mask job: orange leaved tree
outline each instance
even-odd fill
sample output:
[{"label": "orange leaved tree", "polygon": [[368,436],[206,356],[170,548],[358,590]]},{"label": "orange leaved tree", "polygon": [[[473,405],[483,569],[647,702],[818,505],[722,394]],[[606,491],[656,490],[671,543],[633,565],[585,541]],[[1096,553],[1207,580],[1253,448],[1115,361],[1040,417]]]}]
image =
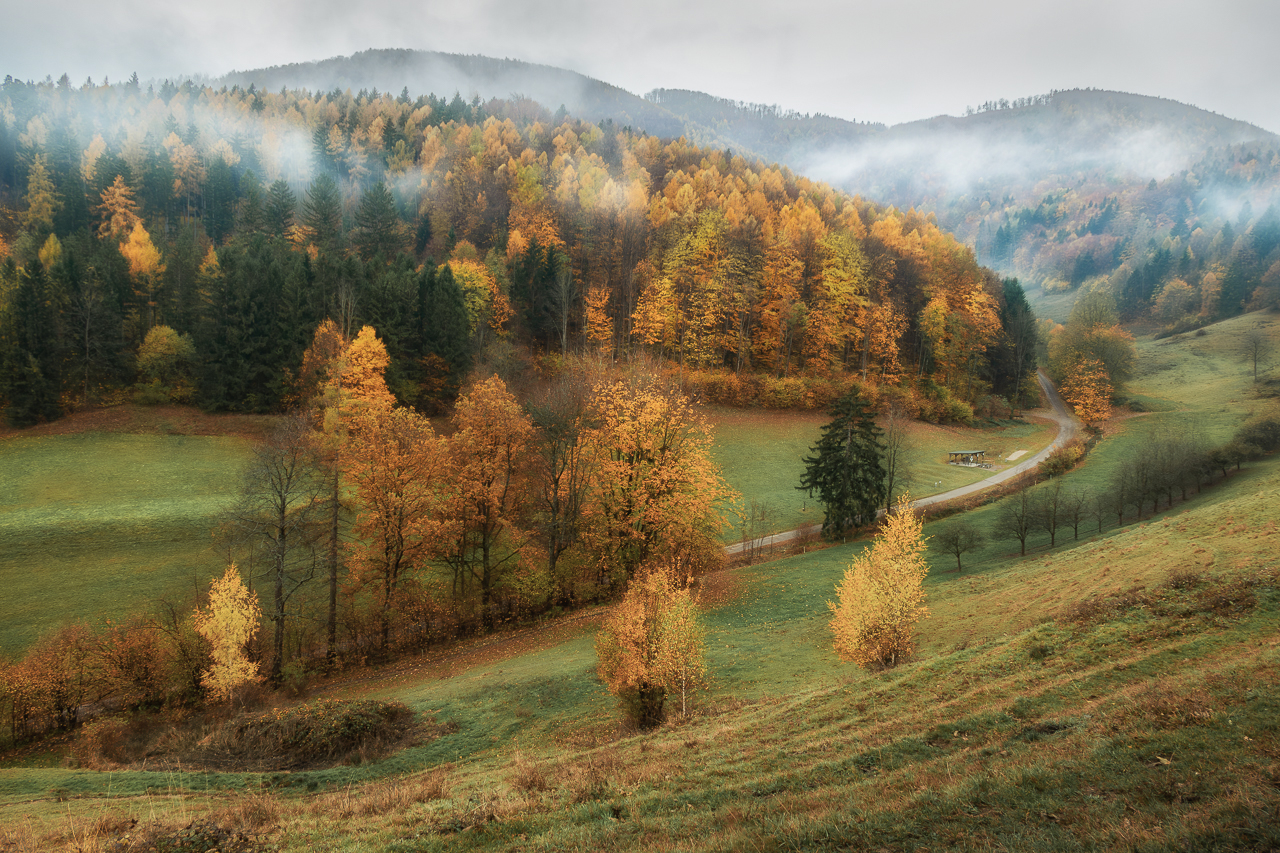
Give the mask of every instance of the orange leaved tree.
[{"label": "orange leaved tree", "polygon": [[738,495],[725,483],[710,456],[711,437],[708,426],[679,391],[664,389],[656,381],[641,379],[596,386],[587,411],[596,425],[588,438],[597,450],[597,472],[583,527],[585,544],[598,568],[597,583],[604,589],[629,579],[643,563],[678,555],[711,561],[720,552],[717,537],[724,523],[723,505],[737,501]]},{"label": "orange leaved tree", "polygon": [[195,630],[210,643],[213,663],[202,675],[202,684],[217,699],[229,699],[240,686],[258,680],[258,664],[248,658],[245,649],[257,633],[261,614],[257,596],[245,588],[235,564],[230,564],[222,577],[213,581],[210,589],[207,608],[195,610]]},{"label": "orange leaved tree", "polygon": [[440,537],[441,559],[452,568],[454,599],[466,598],[478,586],[481,614],[486,627],[492,626],[492,606],[502,577],[519,560],[521,540],[526,536],[518,524],[526,497],[525,483],[528,451],[533,432],[532,423],[501,379],[495,376],[477,383],[458,400],[453,420],[456,431],[448,442],[453,492],[446,510],[446,533]]},{"label": "orange leaved tree", "polygon": [[696,602],[687,587],[682,586],[675,567],[666,563],[634,577],[626,594],[597,636],[598,674],[609,690],[620,698],[629,719],[641,728],[652,728],[663,721],[667,695],[679,692],[682,713],[687,715],[689,695],[701,682],[706,673],[704,630]]},{"label": "orange leaved tree", "polygon": [[1111,397],[1113,389],[1105,366],[1100,360],[1093,358],[1079,358],[1068,372],[1062,386],[1063,397],[1071,404],[1080,418],[1091,428],[1111,417]]},{"label": "orange leaved tree", "polygon": [[914,628],[917,621],[928,614],[922,583],[929,569],[923,557],[927,545],[922,533],[922,519],[911,509],[909,497],[903,493],[870,547],[856,557],[836,588],[838,601],[827,603],[833,614],[831,622],[835,650],[842,660],[854,662],[865,668],[894,665],[914,651]]},{"label": "orange leaved tree", "polygon": [[370,408],[355,416],[343,460],[350,481],[355,487],[358,507],[354,529],[355,538],[348,546],[356,586],[373,589],[382,649],[387,648],[402,583],[425,563],[439,533],[440,480],[446,467],[444,446],[425,417],[408,408]]}]

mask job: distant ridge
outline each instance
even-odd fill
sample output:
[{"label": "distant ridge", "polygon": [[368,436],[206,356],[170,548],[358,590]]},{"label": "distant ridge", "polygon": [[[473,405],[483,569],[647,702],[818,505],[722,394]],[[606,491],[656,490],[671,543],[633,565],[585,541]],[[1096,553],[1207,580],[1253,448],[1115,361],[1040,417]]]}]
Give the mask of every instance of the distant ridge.
[{"label": "distant ridge", "polygon": [[447,99],[456,93],[468,101],[477,95],[483,100],[524,96],[553,111],[562,104],[573,116],[597,123],[608,119],[620,126],[631,126],[659,136],[680,136],[684,131],[684,123],[659,106],[622,89],[569,70],[517,60],[404,49],[367,50],[350,56],[244,71],[233,71],[216,81],[228,85],[252,86],[271,91],[284,88],[318,91],[375,89],[395,95],[407,88],[413,97],[431,94]]}]

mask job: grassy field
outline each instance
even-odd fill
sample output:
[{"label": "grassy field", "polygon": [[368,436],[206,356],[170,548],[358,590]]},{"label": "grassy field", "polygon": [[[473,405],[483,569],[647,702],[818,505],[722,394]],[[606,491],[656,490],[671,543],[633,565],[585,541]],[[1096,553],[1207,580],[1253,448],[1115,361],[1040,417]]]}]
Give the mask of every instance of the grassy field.
[{"label": "grassy field", "polygon": [[[769,511],[762,535],[822,522],[822,506],[796,488],[804,469],[804,463],[829,416],[822,413],[790,413],[709,408],[705,411],[714,429],[715,443],[713,457],[731,486],[743,494],[743,511],[749,510],[752,498]],[[909,425],[905,461],[911,475],[908,487],[914,497],[923,497],[975,482],[1006,466],[1001,460],[1019,449],[1034,453],[1048,444],[1056,434],[1055,424],[1032,417],[1025,420],[1004,421],[972,427],[915,422]],[[995,467],[991,470],[947,465],[948,451],[984,448]],[[737,518],[733,522],[725,541],[735,541],[742,536],[742,526]]]},{"label": "grassy field", "polygon": [[51,626],[51,613],[64,622],[122,616],[134,608],[169,595],[189,600],[197,580],[204,585],[222,563],[210,535],[212,526],[239,488],[239,473],[249,457],[250,445],[246,439],[224,437],[89,433],[78,435],[9,438],[0,444],[0,540],[6,544],[0,550],[0,652],[18,652]]},{"label": "grassy field", "polygon": [[[593,677],[592,614],[555,632],[419,660],[330,688],[341,695],[394,697],[460,730],[380,763],[293,774],[99,773],[51,768],[0,771],[0,821],[15,842],[87,843],[117,816],[182,823],[203,815],[261,832],[285,850],[842,849],[860,844],[965,849],[1266,849],[1274,843],[1280,772],[1280,601],[1274,508],[1280,500],[1280,464],[1270,461],[1221,486],[1214,499],[1032,560],[995,560],[964,576],[937,570],[928,581],[932,616],[922,624],[919,660],[887,673],[868,673],[840,663],[831,655],[824,602],[857,545],[833,548],[755,567],[734,577],[729,600],[709,613],[712,684],[695,717],[646,736],[619,735],[614,704]],[[1089,595],[1112,597],[1108,606],[1077,607]]]},{"label": "grassy field", "polygon": [[[693,716],[642,736],[619,731],[616,704],[595,678],[592,640],[602,608],[550,626],[497,636],[320,686],[321,695],[394,698],[458,730],[373,763],[294,773],[96,772],[60,768],[57,749],[26,758],[27,767],[0,770],[0,844],[19,849],[104,849],[133,818],[170,836],[201,817],[283,850],[661,850],[982,849],[1271,850],[1280,846],[1280,460],[1271,457],[1142,522],[1049,547],[1037,538],[1027,559],[1016,558],[1016,542],[989,542],[956,574],[952,557],[934,554],[927,586],[931,616],[920,624],[918,659],[888,672],[866,672],[839,662],[831,652],[826,603],[851,557],[864,543],[829,548],[708,578],[705,588],[711,681]],[[1194,427],[1219,440],[1259,406],[1242,383],[1203,377],[1229,369],[1233,357],[1225,346],[1175,383],[1162,378],[1182,366],[1175,349],[1144,341],[1134,395],[1157,402],[1161,411],[1111,422],[1106,438],[1067,483],[1103,489],[1114,466],[1161,429]],[[765,448],[786,444],[789,426],[779,423],[773,437],[746,419],[718,430],[722,447]],[[991,506],[969,516],[978,527],[990,526]],[[768,466],[761,463],[757,483],[769,485]]]}]

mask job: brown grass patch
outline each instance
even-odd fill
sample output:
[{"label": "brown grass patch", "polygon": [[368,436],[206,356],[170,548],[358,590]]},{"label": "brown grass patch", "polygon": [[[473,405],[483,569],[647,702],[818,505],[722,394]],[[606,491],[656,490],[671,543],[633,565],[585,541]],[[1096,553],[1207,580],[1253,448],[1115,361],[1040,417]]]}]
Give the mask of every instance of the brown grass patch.
[{"label": "brown grass patch", "polygon": [[0,422],[0,440],[17,437],[39,437],[97,432],[137,434],[209,436],[223,436],[262,440],[268,436],[278,420],[277,416],[206,413],[190,406],[141,406],[133,404],[123,404],[115,406],[93,407],[72,413],[58,420],[22,429],[16,429]]},{"label": "brown grass patch", "polygon": [[1152,728],[1168,730],[1206,724],[1212,721],[1216,714],[1215,702],[1208,692],[1198,687],[1179,689],[1171,680],[1166,678],[1132,697],[1130,701],[1123,703],[1115,715],[1115,722],[1122,724],[1144,723]]}]

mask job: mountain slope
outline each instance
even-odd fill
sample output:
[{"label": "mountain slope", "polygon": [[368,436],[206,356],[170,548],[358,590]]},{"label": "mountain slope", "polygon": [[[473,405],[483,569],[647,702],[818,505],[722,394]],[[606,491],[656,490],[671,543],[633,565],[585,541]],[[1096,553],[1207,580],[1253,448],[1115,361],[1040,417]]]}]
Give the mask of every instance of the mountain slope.
[{"label": "mountain slope", "polygon": [[610,118],[616,125],[642,128],[657,136],[680,136],[685,125],[662,108],[624,90],[572,71],[515,60],[424,51],[390,50],[368,50],[347,57],[228,73],[218,83],[269,90],[304,88],[316,91],[375,89],[395,93],[407,88],[413,97],[429,94],[447,98],[458,92],[464,100],[524,96],[552,110],[562,105],[573,115],[596,123]]}]

